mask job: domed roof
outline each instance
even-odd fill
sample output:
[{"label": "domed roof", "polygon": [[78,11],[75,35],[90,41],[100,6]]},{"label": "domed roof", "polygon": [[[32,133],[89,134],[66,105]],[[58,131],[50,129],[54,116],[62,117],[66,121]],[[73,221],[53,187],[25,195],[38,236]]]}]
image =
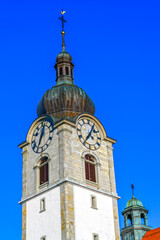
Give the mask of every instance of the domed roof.
[{"label": "domed roof", "polygon": [[46,91],[46,92],[39,103],[37,109],[37,115],[40,116],[44,114],[50,114],[54,117],[55,121],[56,121],[60,120],[64,118],[69,120],[73,120],[75,116],[76,116],[82,113],[88,113],[94,115],[95,111],[95,106],[93,102],[82,88],[80,88],[75,85],[71,84],[72,85],[63,84],[61,85],[57,85],[50,89]]},{"label": "domed roof", "polygon": [[56,62],[65,61],[66,63],[67,59],[70,63],[72,61],[72,57],[68,52],[64,51],[63,51],[59,53],[56,58]]},{"label": "domed roof", "polygon": [[55,71],[56,69],[56,84],[57,85],[46,91],[44,95],[40,101],[37,108],[37,113],[38,117],[44,114],[50,114],[54,118],[54,122],[57,122],[63,119],[74,121],[77,116],[82,113],[88,113],[94,115],[95,111],[95,106],[93,102],[83,89],[78,87],[79,86],[74,85],[73,71],[74,65],[72,62],[72,58],[70,54],[65,51],[64,37],[65,33],[63,29],[61,33],[62,35],[62,52],[59,53],[56,58]]},{"label": "domed roof", "polygon": [[129,200],[126,205],[126,208],[130,207],[139,206],[143,207],[143,205],[141,201],[137,199],[133,196],[132,199]]}]

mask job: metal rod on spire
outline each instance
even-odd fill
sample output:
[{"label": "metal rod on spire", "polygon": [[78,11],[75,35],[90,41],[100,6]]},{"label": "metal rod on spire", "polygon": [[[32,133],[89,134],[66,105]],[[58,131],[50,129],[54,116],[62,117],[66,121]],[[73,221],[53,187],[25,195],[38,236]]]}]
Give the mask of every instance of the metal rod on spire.
[{"label": "metal rod on spire", "polygon": [[64,28],[64,22],[68,22],[64,19],[63,14],[67,12],[65,10],[64,12],[62,8],[61,13],[62,17],[59,17],[59,18],[62,22],[62,33],[61,31],[62,37],[62,52],[66,51],[65,50],[65,46],[64,37],[65,33]]},{"label": "metal rod on spire", "polygon": [[132,192],[132,197],[134,197],[134,186],[135,185],[131,184]]}]

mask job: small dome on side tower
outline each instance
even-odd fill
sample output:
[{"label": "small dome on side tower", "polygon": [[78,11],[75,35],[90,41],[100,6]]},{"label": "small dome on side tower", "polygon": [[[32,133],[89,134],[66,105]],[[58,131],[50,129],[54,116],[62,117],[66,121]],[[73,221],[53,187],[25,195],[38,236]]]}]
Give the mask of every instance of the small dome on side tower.
[{"label": "small dome on side tower", "polygon": [[143,205],[141,201],[137,199],[133,196],[132,199],[129,200],[126,205],[126,208],[130,207],[139,206],[143,207]]}]

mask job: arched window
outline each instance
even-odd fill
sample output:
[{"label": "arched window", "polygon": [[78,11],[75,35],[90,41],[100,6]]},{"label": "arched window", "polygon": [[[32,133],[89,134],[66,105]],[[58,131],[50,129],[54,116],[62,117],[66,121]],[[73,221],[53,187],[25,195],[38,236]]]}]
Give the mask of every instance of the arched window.
[{"label": "arched window", "polygon": [[46,157],[44,157],[40,162],[39,170],[40,178],[39,177],[40,181],[40,185],[44,184],[44,183],[48,182],[48,158]]},{"label": "arched window", "polygon": [[69,67],[65,67],[66,75],[69,75]]},{"label": "arched window", "polygon": [[71,75],[73,78],[73,69],[71,67]]},{"label": "arched window", "polygon": [[132,217],[130,213],[127,218],[127,224],[128,226],[132,225]]},{"label": "arched window", "polygon": [[59,69],[59,75],[62,76],[63,74],[63,68],[61,66]]},{"label": "arched window", "polygon": [[96,171],[95,167],[96,169],[95,163],[96,165],[96,160],[92,155],[88,154],[86,155],[85,156],[85,174],[86,180],[93,181],[91,182],[96,182]]},{"label": "arched window", "polygon": [[141,215],[141,224],[144,225],[145,225],[145,217],[143,213]]}]

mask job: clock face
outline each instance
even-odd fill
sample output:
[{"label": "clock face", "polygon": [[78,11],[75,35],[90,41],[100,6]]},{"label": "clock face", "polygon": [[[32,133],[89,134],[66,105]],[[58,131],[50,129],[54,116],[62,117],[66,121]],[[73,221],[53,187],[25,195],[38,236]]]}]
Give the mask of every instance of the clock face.
[{"label": "clock face", "polygon": [[90,120],[86,118],[81,118],[78,122],[77,126],[77,130],[78,136],[80,140],[83,144],[83,145],[89,149],[93,150],[97,150],[100,146],[101,142],[101,137],[100,132],[96,124]]},{"label": "clock face", "polygon": [[46,120],[41,121],[34,131],[33,134],[31,144],[32,148],[35,153],[40,153],[47,149],[51,142],[53,134],[53,127],[52,123],[48,120],[44,119]]}]

